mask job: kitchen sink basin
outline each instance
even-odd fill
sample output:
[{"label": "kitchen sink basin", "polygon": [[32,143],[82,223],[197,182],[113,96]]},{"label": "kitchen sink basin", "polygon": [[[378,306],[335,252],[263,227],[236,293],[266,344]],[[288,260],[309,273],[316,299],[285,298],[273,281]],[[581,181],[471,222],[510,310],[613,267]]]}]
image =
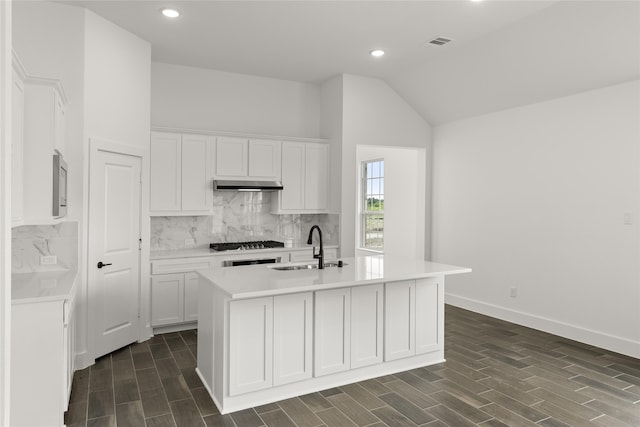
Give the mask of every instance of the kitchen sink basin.
[{"label": "kitchen sink basin", "polygon": [[[305,270],[318,269],[318,263],[311,263],[309,264],[296,265],[276,266],[270,266],[269,268],[276,270],[284,271],[301,270]],[[325,262],[324,265],[325,268],[338,267],[339,263],[336,261],[331,262]],[[341,266],[346,266],[346,263],[342,263]]]}]

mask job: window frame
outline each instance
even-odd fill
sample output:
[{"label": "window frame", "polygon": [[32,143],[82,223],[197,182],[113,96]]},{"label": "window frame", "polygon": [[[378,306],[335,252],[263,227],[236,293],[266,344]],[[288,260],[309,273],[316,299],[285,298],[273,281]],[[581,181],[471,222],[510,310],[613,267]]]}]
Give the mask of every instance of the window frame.
[{"label": "window frame", "polygon": [[[370,196],[381,196],[380,200],[384,200],[384,172],[370,178],[366,176],[368,168],[375,163],[381,163],[384,169],[384,158],[376,158],[360,161],[360,187],[358,207],[359,207],[359,223],[358,249],[375,253],[384,253],[384,206],[382,210],[367,210],[367,201]],[[382,216],[382,243],[381,247],[376,247],[366,246],[366,230],[367,218],[373,216]],[[368,193],[368,179],[380,179],[382,182],[378,193]]]}]

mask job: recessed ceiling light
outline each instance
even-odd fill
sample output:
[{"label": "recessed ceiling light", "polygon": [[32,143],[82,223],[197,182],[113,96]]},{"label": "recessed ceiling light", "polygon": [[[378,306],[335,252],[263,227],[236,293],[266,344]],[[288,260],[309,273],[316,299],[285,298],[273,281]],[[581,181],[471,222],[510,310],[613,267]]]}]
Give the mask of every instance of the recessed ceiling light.
[{"label": "recessed ceiling light", "polygon": [[384,51],[379,49],[375,49],[375,50],[370,51],[370,55],[374,57],[380,57],[384,55],[385,53]]},{"label": "recessed ceiling light", "polygon": [[166,9],[162,9],[161,12],[165,17],[174,18],[175,18],[181,15],[180,14],[177,10],[168,8],[164,8]]}]

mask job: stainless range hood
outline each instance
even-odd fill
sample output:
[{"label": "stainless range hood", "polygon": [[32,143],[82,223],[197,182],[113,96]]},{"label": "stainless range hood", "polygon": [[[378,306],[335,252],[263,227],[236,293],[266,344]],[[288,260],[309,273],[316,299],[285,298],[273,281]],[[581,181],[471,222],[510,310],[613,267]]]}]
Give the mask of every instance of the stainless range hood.
[{"label": "stainless range hood", "polygon": [[227,180],[213,180],[213,190],[224,190],[247,191],[276,191],[283,190],[282,182],[276,181],[249,181]]}]

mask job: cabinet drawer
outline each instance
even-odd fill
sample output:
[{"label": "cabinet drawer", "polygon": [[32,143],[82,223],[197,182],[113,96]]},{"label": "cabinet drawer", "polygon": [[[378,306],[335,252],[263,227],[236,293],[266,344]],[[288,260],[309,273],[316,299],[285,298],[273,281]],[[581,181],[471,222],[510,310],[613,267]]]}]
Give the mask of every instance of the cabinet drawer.
[{"label": "cabinet drawer", "polygon": [[200,257],[202,258],[183,259],[185,258],[160,260],[151,261],[151,274],[183,273],[195,271],[195,270],[209,268],[213,267],[213,257]]}]

